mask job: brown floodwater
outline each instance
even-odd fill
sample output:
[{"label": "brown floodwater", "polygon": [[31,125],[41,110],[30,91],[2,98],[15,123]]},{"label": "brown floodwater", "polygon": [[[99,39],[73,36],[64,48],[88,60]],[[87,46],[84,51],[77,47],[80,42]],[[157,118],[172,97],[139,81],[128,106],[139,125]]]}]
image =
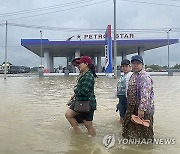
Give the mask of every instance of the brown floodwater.
[{"label": "brown floodwater", "polygon": [[[152,77],[154,81],[155,101],[154,130],[156,139],[174,139],[176,144],[164,144],[142,145],[122,144],[117,141],[122,138],[121,136],[122,128],[119,122],[119,115],[115,111],[118,100],[115,96],[115,90],[118,79],[103,77],[96,78],[95,90],[97,101],[97,109],[94,116],[94,124],[97,134],[95,138],[88,137],[86,129],[83,125],[80,125],[81,131],[80,133],[74,133],[64,115],[67,108],[66,104],[73,93],[73,87],[76,82],[76,76],[65,77],[61,76],[55,77],[38,78],[37,76],[15,77],[9,77],[5,81],[1,75],[0,77],[0,154],[60,154],[58,153],[67,154],[114,154],[147,154],[170,154],[168,153],[178,154],[180,150],[180,136],[179,132],[180,128],[180,76],[166,77],[161,76]],[[115,137],[115,145],[109,149],[102,144],[103,136],[112,135],[113,133]]]}]

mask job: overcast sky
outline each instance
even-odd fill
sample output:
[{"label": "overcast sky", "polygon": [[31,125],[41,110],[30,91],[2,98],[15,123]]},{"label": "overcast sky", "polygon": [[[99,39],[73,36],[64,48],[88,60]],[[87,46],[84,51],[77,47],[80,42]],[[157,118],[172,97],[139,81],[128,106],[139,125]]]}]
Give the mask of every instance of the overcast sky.
[{"label": "overcast sky", "polygon": [[[49,0],[0,0],[0,24],[8,20],[8,23],[22,24],[27,26],[33,25],[66,28],[78,28],[101,29],[105,29],[109,23],[113,25],[113,0],[59,0],[61,1]],[[168,29],[173,28],[170,32],[170,38],[180,38],[180,30],[172,30],[175,28],[180,28],[180,0],[117,0],[117,29],[153,29],[164,28]],[[24,38],[30,39],[35,38],[40,38],[40,29],[30,28],[26,28],[8,25],[8,60],[15,65],[34,66],[38,66],[40,63],[40,57],[34,54],[30,51],[21,46],[21,39]],[[145,52],[145,60],[147,64],[152,64],[167,65],[167,46],[161,48],[148,51]],[[43,33],[43,38],[46,38],[50,40],[65,40],[72,35],[85,34],[91,33],[89,31],[83,32],[78,31],[74,32],[59,30],[50,30],[42,29]],[[180,62],[180,43],[170,46],[170,66]],[[150,33],[146,32],[142,33],[134,33],[135,38],[167,38],[167,34],[165,31],[160,33]],[[0,63],[4,62],[5,30],[5,25],[0,25]],[[55,61],[56,65],[64,65],[66,59],[56,59]]]}]

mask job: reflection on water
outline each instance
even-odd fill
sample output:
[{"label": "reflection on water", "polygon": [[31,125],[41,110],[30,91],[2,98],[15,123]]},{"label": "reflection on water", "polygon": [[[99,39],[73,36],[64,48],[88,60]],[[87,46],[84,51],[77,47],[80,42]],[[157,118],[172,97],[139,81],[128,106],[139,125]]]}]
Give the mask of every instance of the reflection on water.
[{"label": "reflection on water", "polygon": [[[119,153],[126,154],[133,153],[144,154],[148,153],[153,154],[172,153],[174,154],[179,153],[180,147],[179,139],[180,141],[179,133],[180,125],[179,121],[180,113],[179,111],[180,107],[180,76],[168,77],[153,77],[155,89],[155,99],[156,107],[154,128],[155,132],[155,138],[176,138],[176,145],[130,145],[118,144],[118,138],[121,138],[121,126],[118,119],[118,115],[115,111],[115,106],[118,101],[115,97],[115,89],[117,80],[104,77],[99,77],[96,82],[95,89],[98,105],[98,109],[95,113],[94,124],[98,135],[94,138],[89,138],[86,133],[86,130],[84,126],[80,126],[82,131],[78,134],[74,133],[70,127],[69,123],[65,119],[64,114],[67,108],[66,104],[73,92],[73,87],[76,82],[76,77],[57,77],[43,78],[41,79],[35,76],[33,77],[11,77],[6,80],[0,77],[0,118],[0,153],[15,153],[19,154],[30,153],[51,153],[80,154],[88,153],[95,154],[107,154],[111,153],[115,154]],[[114,134],[116,138],[116,143],[112,149],[106,149],[102,144],[102,138],[106,135],[110,135]]]}]

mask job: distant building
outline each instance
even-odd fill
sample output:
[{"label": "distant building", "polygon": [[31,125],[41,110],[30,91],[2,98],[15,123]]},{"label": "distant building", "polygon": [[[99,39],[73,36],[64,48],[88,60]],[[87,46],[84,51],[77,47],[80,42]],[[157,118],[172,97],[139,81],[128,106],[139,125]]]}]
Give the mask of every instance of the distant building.
[{"label": "distant building", "polygon": [[[10,74],[25,73],[29,73],[30,71],[30,67],[22,66],[15,66],[10,63],[10,62],[7,62],[7,73]],[[2,65],[0,65],[0,73],[4,73],[5,67],[5,63],[4,61]]]}]

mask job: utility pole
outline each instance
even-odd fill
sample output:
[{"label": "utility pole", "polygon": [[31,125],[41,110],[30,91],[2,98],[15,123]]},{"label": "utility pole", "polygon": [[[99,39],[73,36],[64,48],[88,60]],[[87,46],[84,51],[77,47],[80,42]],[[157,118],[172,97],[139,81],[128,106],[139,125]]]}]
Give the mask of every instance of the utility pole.
[{"label": "utility pole", "polygon": [[40,53],[41,51],[40,56],[41,60],[40,64],[41,62],[39,69],[39,77],[43,77],[43,72],[42,59],[43,52],[42,49],[42,31],[40,29],[40,35],[41,39],[40,46]]},{"label": "utility pole", "polygon": [[42,67],[42,30],[40,30],[41,40],[41,69]]},{"label": "utility pole", "polygon": [[116,0],[114,0],[114,77],[116,80],[117,76],[117,66],[116,62],[117,52],[117,47],[116,34]]},{"label": "utility pole", "polygon": [[168,77],[170,74],[170,65],[169,62],[170,64],[169,59],[170,59],[169,56],[169,32],[173,29],[169,29],[167,32],[167,36],[168,44]]},{"label": "utility pole", "polygon": [[6,31],[5,40],[5,62],[4,75],[4,79],[8,78],[7,77],[7,20],[5,26],[6,27]]}]

